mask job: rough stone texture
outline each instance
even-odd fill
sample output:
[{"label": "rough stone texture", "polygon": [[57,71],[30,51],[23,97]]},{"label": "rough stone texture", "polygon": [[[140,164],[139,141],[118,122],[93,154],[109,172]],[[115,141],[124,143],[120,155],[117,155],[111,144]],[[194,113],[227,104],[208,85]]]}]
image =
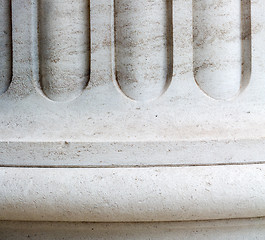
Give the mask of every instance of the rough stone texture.
[{"label": "rough stone texture", "polygon": [[159,240],[174,240],[178,239],[185,240],[204,240],[208,239],[223,240],[263,240],[265,235],[265,219],[249,219],[247,220],[213,221],[209,222],[186,222],[156,223],[59,223],[27,222],[0,222],[0,240],[30,240],[90,240],[95,239],[106,240],[148,240],[152,239]]},{"label": "rough stone texture", "polygon": [[[0,159],[0,165],[25,166],[47,166],[51,165],[94,166],[169,165],[178,165],[262,162],[265,155],[264,141],[265,131],[264,92],[262,88],[264,81],[263,74],[265,65],[263,44],[264,34],[263,24],[265,17],[262,11],[265,2],[261,1],[251,2],[251,46],[252,72],[249,84],[241,94],[231,101],[218,101],[206,96],[196,84],[193,66],[193,1],[172,1],[172,16],[165,17],[165,14],[170,15],[170,1],[155,1],[146,2],[148,8],[140,8],[135,0],[132,4],[133,11],[141,16],[152,10],[163,20],[163,25],[148,34],[155,34],[150,46],[157,46],[172,53],[173,63],[172,69],[173,73],[171,82],[165,93],[157,99],[147,102],[132,100],[123,95],[116,80],[115,63],[121,57],[117,55],[117,36],[123,36],[123,31],[118,27],[127,16],[118,14],[124,7],[114,6],[114,2],[104,0],[90,1],[90,24],[91,36],[90,80],[87,87],[83,90],[81,96],[77,97],[83,87],[79,86],[74,94],[75,101],[65,91],[64,84],[71,85],[68,78],[51,77],[47,80],[55,84],[63,93],[64,102],[50,101],[43,92],[39,77],[40,60],[42,55],[38,55],[48,47],[37,39],[42,33],[42,28],[38,29],[38,22],[44,11],[41,2],[26,0],[12,0],[13,41],[13,79],[8,91],[0,97],[0,147],[3,155]],[[50,40],[59,45],[53,49],[67,55],[63,46],[76,46],[81,38],[82,44],[89,41],[89,36],[85,37],[86,13],[81,13],[82,17],[77,14],[85,2],[80,1],[76,6],[74,14],[70,13],[60,17],[60,23],[64,23],[71,30],[77,25],[81,27],[78,37],[68,34],[64,41],[58,41],[65,35],[58,35],[58,29],[64,25],[57,26],[54,18],[40,21],[40,25],[46,25]],[[83,70],[90,65],[84,60],[87,53],[83,44],[81,56],[77,67]],[[141,31],[134,34],[140,39],[145,39],[145,31],[135,26],[130,18],[130,30]],[[166,38],[171,38],[166,26],[173,27],[172,46],[165,46]],[[143,56],[147,52],[151,58],[154,48],[143,48]],[[62,10],[66,12],[74,2],[69,0]],[[106,146],[117,156],[110,158],[107,154]],[[60,6],[61,1],[44,1],[55,6]],[[62,146],[50,152],[51,144]],[[26,150],[31,144],[36,145],[31,152]],[[62,59],[54,65],[64,67]],[[155,25],[155,20],[150,18],[152,29]],[[12,144],[12,150],[7,152],[8,144]],[[154,86],[154,98],[158,97],[156,91]],[[60,37],[57,42],[51,36]],[[139,50],[135,44],[135,51],[140,54]],[[137,88],[131,87],[138,95]],[[152,65],[147,71],[151,73]],[[43,61],[43,65],[51,63]],[[204,157],[198,157],[199,152]],[[166,32],[167,36],[160,37]],[[147,28],[149,24],[142,26]],[[156,44],[156,33],[158,37]]]},{"label": "rough stone texture", "polygon": [[237,0],[193,0],[193,29],[194,63],[194,73],[196,81],[203,91],[212,97],[219,99],[228,99],[237,96],[243,90],[250,80],[251,70],[251,13],[250,0],[245,0],[241,1]]},{"label": "rough stone texture", "polygon": [[0,168],[0,204],[1,208],[0,215],[0,220],[54,221],[74,221],[107,222],[169,221],[198,220],[261,217],[265,216],[265,164],[258,165],[234,166],[175,167],[137,168]]},{"label": "rough stone texture", "polygon": [[144,101],[158,98],[166,90],[172,79],[173,63],[173,32],[172,23],[173,17],[172,0],[140,0],[136,1],[126,0],[116,0],[114,3],[115,37],[115,68],[116,78],[123,93],[134,100]]},{"label": "rough stone texture", "polygon": [[[0,220],[59,221],[171,221],[265,217],[265,166],[265,110],[264,84],[265,54],[264,42],[265,38],[265,4],[264,0],[248,1],[154,0],[141,1],[72,0],[12,0],[10,7],[8,1],[1,1],[0,32],[0,72],[4,71],[0,99]],[[229,235],[239,239],[260,237],[264,230],[264,224],[253,228],[250,220],[246,220],[248,233],[239,228],[211,229],[208,238],[219,231],[220,239]],[[15,223],[11,223],[4,235],[12,239],[11,229],[20,227]],[[184,230],[182,236],[192,236],[191,230]],[[201,231],[201,239],[209,229]],[[101,238],[93,233],[90,238]],[[126,231],[117,237],[124,238]],[[138,234],[129,237],[140,239]],[[109,233],[114,230],[110,226]]]},{"label": "rough stone texture", "polygon": [[87,85],[89,79],[90,69],[90,27],[89,23],[90,15],[89,1],[83,0],[67,0],[61,1],[55,0],[40,0],[38,6],[39,36],[40,71],[40,84],[43,91],[50,99],[60,101],[69,101],[79,96]]},{"label": "rough stone texture", "polygon": [[8,88],[12,77],[12,44],[11,13],[11,2],[6,0],[0,0],[0,48],[1,52],[0,59],[0,95],[5,92]]}]

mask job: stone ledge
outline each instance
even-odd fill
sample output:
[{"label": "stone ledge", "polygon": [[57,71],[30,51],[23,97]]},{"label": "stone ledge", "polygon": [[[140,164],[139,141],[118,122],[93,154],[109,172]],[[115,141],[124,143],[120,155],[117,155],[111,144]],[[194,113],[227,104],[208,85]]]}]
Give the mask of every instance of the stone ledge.
[{"label": "stone ledge", "polygon": [[39,221],[63,221],[118,222],[167,221],[207,220],[218,219],[247,218],[265,216],[265,164],[255,164],[251,165],[239,165],[188,167],[128,168],[7,168],[0,168],[0,220]]},{"label": "stone ledge", "polygon": [[44,142],[6,142],[0,141],[1,156],[0,159],[0,166],[5,167],[132,167],[143,166],[147,167],[162,166],[184,166],[207,165],[244,164],[248,164],[265,163],[261,156],[265,156],[265,142],[263,138],[259,139],[218,140],[183,141],[177,141],[115,142],[76,142],[72,141]]},{"label": "stone ledge", "polygon": [[20,222],[0,221],[0,238],[7,240],[29,240],[27,239],[36,240],[63,240],[90,240],[94,239],[109,240],[122,240],[126,239],[133,240],[148,240],[152,239],[161,240],[173,240],[177,239],[194,240],[203,240],[208,239],[223,240],[246,239],[251,240],[264,239],[265,231],[265,221],[264,217],[259,219],[251,219],[207,221],[186,222],[146,223],[67,223],[45,222]]}]

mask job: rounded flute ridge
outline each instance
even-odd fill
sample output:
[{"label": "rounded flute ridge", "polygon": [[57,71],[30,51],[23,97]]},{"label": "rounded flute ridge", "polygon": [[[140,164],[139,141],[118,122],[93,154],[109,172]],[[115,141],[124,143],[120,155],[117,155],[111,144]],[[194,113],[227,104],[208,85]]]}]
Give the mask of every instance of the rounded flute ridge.
[{"label": "rounded flute ridge", "polygon": [[90,5],[89,0],[81,0],[73,1],[67,0],[63,1],[57,0],[40,0],[38,4],[39,26],[39,52],[40,74],[40,85],[44,94],[50,99],[56,101],[69,101],[78,97],[87,85],[89,80],[90,70],[90,13]]},{"label": "rounded flute ridge", "polygon": [[231,99],[238,95],[248,84],[250,80],[251,70],[251,13],[250,0],[227,0],[223,1],[213,0],[209,1],[201,0],[193,0],[193,71],[196,82],[203,92],[214,99],[227,100]]},{"label": "rounded flute ridge", "polygon": [[115,43],[115,68],[116,80],[122,92],[128,97],[137,101],[146,101],[155,99],[162,95],[166,90],[171,82],[173,67],[173,27],[172,18],[173,20],[172,0],[162,0],[152,1],[140,0],[136,1],[124,0],[114,0],[114,7]]}]

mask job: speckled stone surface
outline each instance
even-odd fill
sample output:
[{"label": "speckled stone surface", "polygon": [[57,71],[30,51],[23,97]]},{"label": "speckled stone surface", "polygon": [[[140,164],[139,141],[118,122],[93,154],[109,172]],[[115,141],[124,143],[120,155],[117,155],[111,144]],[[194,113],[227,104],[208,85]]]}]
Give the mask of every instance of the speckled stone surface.
[{"label": "speckled stone surface", "polygon": [[33,222],[0,222],[0,238],[7,240],[30,240],[28,239],[37,240],[90,240],[94,239],[107,240],[122,240],[126,239],[131,240],[148,240],[152,239],[163,240],[173,240],[177,239],[198,240],[212,239],[221,240],[236,240],[240,239],[255,240],[260,240],[264,239],[265,231],[265,223],[264,219],[251,219],[247,220],[241,219],[242,220],[218,221],[213,221],[209,222],[205,221],[199,222],[179,222],[157,223],[55,223]]},{"label": "speckled stone surface", "polygon": [[4,93],[7,89],[9,86],[11,80],[12,70],[12,43],[11,30],[12,32],[11,25],[11,1],[1,0],[0,3],[0,47],[1,51],[0,64],[0,94]]},{"label": "speckled stone surface", "polygon": [[[149,1],[109,1],[103,0],[93,1],[57,1],[12,0],[12,81],[7,92],[3,93],[0,98],[0,147],[3,155],[0,159],[1,166],[152,166],[218,164],[263,162],[265,154],[264,140],[265,130],[264,92],[262,87],[265,82],[263,76],[265,63],[263,43],[265,36],[263,25],[265,18],[263,12],[264,2],[260,0],[252,2],[246,1],[176,1],[161,0]],[[10,32],[10,22],[1,25]],[[9,10],[1,16],[10,19]],[[2,45],[5,53],[10,48]],[[212,62],[207,68],[206,61]],[[215,62],[219,64],[217,70]],[[5,81],[9,79],[6,74]]]},{"label": "speckled stone surface", "polygon": [[1,208],[0,215],[0,220],[55,221],[121,222],[175,221],[223,219],[262,217],[265,211],[265,173],[265,164],[255,165],[240,166],[216,166],[172,167],[138,168],[0,168],[0,204]]},{"label": "speckled stone surface", "polygon": [[[208,220],[244,218],[265,217],[264,167],[265,161],[265,96],[263,87],[265,83],[265,29],[264,0],[234,0],[112,0],[16,0],[8,1],[0,0],[0,210],[0,219],[10,221],[107,221],[111,222]],[[261,236],[265,227],[252,228],[250,220],[246,220],[248,239]],[[243,231],[236,229],[235,239],[242,239]],[[19,226],[13,222],[6,233],[11,240],[10,230]],[[220,238],[230,231],[226,228],[219,231]],[[209,230],[203,230],[201,237]],[[125,231],[119,237],[126,236]],[[258,235],[251,235],[252,231]]]},{"label": "speckled stone surface", "polygon": [[193,23],[194,71],[195,79],[203,91],[210,96],[217,99],[230,99],[238,95],[249,84],[251,73],[251,5],[250,0],[237,1],[231,0],[193,0]]},{"label": "speckled stone surface", "polygon": [[62,101],[69,101],[79,96],[87,85],[89,80],[90,68],[90,25],[89,23],[90,15],[89,1],[80,0],[76,1],[66,1],[40,0],[38,7],[39,33],[39,40],[40,84],[45,95],[53,100]]}]

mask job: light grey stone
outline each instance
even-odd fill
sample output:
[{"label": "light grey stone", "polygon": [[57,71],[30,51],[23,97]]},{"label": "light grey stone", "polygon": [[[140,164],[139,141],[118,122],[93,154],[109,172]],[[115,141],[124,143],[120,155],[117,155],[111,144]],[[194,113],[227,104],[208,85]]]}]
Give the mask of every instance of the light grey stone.
[{"label": "light grey stone", "polygon": [[[171,239],[178,235],[182,239],[262,239],[264,235],[264,220],[253,219],[265,216],[265,160],[265,99],[264,88],[265,50],[264,46],[265,34],[265,2],[261,0],[192,0],[112,0],[18,0],[6,1],[0,0],[0,211],[0,219],[10,221],[142,222],[127,224],[91,224],[28,223],[0,222],[1,237],[5,239],[22,239],[28,236],[38,239],[49,239],[55,232],[54,239],[127,239]],[[213,220],[208,223],[166,223],[167,221]],[[96,232],[85,230],[83,226],[95,226]],[[76,236],[73,226],[82,226]],[[225,224],[221,221],[215,219],[228,219]],[[242,223],[236,218],[246,218]],[[146,231],[144,227],[150,229],[151,235]],[[165,223],[156,224],[157,220]]]}]

